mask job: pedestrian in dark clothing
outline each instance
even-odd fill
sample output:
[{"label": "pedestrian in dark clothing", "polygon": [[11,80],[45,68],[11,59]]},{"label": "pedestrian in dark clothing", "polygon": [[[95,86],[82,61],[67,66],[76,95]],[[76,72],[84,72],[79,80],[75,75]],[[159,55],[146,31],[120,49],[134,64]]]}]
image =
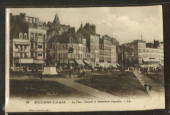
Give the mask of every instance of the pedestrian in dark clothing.
[{"label": "pedestrian in dark clothing", "polygon": [[150,92],[152,90],[152,86],[150,85],[148,85],[149,89]]},{"label": "pedestrian in dark clothing", "polygon": [[146,91],[148,92],[148,84],[145,83],[144,86]]},{"label": "pedestrian in dark clothing", "polygon": [[152,86],[148,84],[144,84],[145,90],[148,92],[150,92],[152,87],[150,87]]}]

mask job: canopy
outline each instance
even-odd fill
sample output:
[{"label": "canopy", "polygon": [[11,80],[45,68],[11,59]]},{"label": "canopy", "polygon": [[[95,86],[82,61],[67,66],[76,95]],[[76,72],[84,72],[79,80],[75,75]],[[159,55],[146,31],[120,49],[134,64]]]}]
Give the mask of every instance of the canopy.
[{"label": "canopy", "polygon": [[142,64],[144,65],[140,65],[140,67],[159,67],[159,64],[144,64],[146,65]]},{"label": "canopy", "polygon": [[76,60],[76,63],[79,65],[86,65],[80,60]]},{"label": "canopy", "polygon": [[36,64],[44,64],[44,60],[34,60],[32,61]]},{"label": "canopy", "polygon": [[90,63],[86,60],[83,61],[83,62],[88,65],[90,65]]},{"label": "canopy", "polygon": [[111,67],[115,67],[116,69],[117,65],[116,63],[114,64],[110,64]]},{"label": "canopy", "polygon": [[144,63],[159,63],[161,61],[155,58],[144,58],[142,59]]}]

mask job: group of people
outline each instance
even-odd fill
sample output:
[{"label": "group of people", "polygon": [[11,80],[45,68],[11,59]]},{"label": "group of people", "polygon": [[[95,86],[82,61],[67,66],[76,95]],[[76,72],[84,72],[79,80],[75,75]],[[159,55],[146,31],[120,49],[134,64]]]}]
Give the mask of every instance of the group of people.
[{"label": "group of people", "polygon": [[152,89],[152,86],[150,84],[146,83],[144,85],[145,90],[149,93]]},{"label": "group of people", "polygon": [[140,68],[140,71],[144,73],[153,72],[160,72],[161,70],[161,68],[157,67],[142,67],[144,68]]},{"label": "group of people", "polygon": [[74,76],[80,77],[84,77],[88,70],[89,71],[94,71],[90,68],[87,68],[89,69],[82,67],[77,67],[71,66],[67,68],[63,68],[61,67],[57,68],[57,72],[60,74],[63,74],[64,76],[64,74],[70,78],[72,78]]}]

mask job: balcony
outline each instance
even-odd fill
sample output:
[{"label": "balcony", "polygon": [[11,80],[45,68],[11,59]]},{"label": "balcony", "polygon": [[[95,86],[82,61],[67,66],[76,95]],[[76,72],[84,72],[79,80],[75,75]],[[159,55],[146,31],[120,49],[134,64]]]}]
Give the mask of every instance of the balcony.
[{"label": "balcony", "polygon": [[28,49],[17,49],[13,51],[22,52],[29,52],[31,50],[27,48]]},{"label": "balcony", "polygon": [[43,64],[44,62],[44,60],[34,60],[33,62],[36,64]]},{"label": "balcony", "polygon": [[15,39],[14,37],[13,42],[14,43],[20,45],[29,45],[30,43],[31,42],[27,39]]},{"label": "balcony", "polygon": [[44,42],[43,38],[37,38],[37,42]]},{"label": "balcony", "polygon": [[33,59],[31,58],[21,58],[20,60],[19,58],[19,63],[22,64],[32,64],[33,63]]}]

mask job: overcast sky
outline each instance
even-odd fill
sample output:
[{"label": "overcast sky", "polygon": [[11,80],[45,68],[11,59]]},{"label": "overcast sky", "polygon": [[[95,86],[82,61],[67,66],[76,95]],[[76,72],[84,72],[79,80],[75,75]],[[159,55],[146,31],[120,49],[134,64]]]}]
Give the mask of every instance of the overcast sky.
[{"label": "overcast sky", "polygon": [[163,32],[162,11],[162,7],[160,6],[146,6],[144,7],[99,7],[77,8],[13,8],[9,10],[14,14],[25,13],[26,13],[26,15],[40,18],[41,21],[53,21],[55,14],[57,13],[60,19],[61,24],[64,24],[72,26],[76,28],[76,29],[79,28],[80,24],[84,24],[87,22],[91,23],[96,25],[96,29],[97,33],[102,35],[107,34],[113,37],[116,37],[119,42],[122,43],[129,42],[136,39],[141,39],[141,34],[143,35],[142,39],[147,41],[158,40],[163,41]]}]

